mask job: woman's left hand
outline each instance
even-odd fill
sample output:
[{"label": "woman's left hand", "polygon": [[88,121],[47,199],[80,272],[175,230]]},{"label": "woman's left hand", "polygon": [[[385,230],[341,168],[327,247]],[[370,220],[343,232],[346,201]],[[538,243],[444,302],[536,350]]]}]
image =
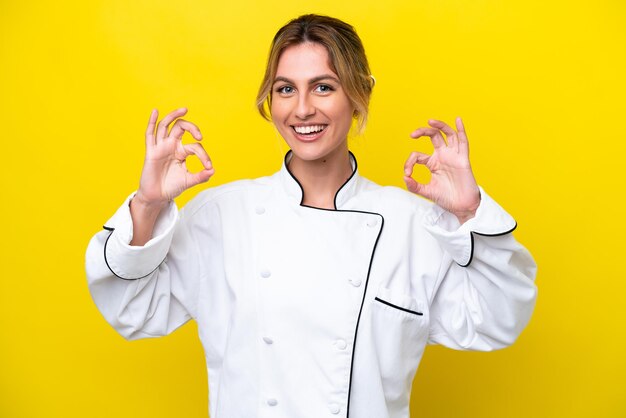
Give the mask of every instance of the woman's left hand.
[{"label": "woman's left hand", "polygon": [[[457,217],[461,224],[474,217],[480,202],[480,192],[470,166],[468,141],[461,118],[456,117],[456,131],[443,122],[432,119],[428,121],[429,127],[418,128],[410,136],[415,139],[425,136],[430,137],[435,151],[430,155],[419,152],[412,152],[405,164],[404,171],[404,179],[408,190],[431,200]],[[425,165],[431,173],[431,181],[427,184],[420,184],[412,178],[413,168],[415,164]],[[447,136],[445,141],[442,135],[441,131]]]}]

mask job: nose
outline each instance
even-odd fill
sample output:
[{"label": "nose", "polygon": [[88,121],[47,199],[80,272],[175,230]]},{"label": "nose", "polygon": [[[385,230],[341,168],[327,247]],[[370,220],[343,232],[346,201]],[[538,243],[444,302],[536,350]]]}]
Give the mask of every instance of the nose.
[{"label": "nose", "polygon": [[303,94],[298,96],[297,106],[295,110],[295,116],[299,119],[305,120],[309,118],[315,114],[316,110],[312,98],[307,94]]}]

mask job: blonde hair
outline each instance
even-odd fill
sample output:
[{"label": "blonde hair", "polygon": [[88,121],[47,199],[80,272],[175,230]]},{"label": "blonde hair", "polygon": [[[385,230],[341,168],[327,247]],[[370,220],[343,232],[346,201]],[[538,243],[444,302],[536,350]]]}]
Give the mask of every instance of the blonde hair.
[{"label": "blonde hair", "polygon": [[288,47],[308,42],[318,43],[325,47],[329,56],[329,64],[331,68],[338,76],[344,91],[354,107],[354,116],[357,120],[357,133],[362,133],[366,125],[370,98],[374,84],[374,79],[370,72],[369,66],[361,40],[352,26],[338,19],[327,16],[307,14],[290,21],[277,32],[272,43],[264,76],[256,100],[257,107],[260,113],[265,119],[270,120],[271,116],[272,87],[281,55]]}]

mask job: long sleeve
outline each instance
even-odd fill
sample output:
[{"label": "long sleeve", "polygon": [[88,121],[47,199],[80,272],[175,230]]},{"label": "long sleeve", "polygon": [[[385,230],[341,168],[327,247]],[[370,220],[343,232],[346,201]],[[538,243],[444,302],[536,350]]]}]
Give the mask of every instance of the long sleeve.
[{"label": "long sleeve", "polygon": [[536,265],[530,253],[513,238],[512,232],[517,226],[512,217],[481,189],[481,202],[475,217],[460,225],[456,217],[435,205],[424,221],[424,226],[444,250],[444,258],[440,269],[438,283],[430,296],[431,321],[429,343],[440,344],[457,349],[488,351],[505,347],[513,343],[529,321],[535,304],[537,289],[535,285]]},{"label": "long sleeve", "polygon": [[129,246],[132,236],[132,221],[129,206],[132,194],[98,233],[91,240],[86,251],[86,268],[88,285],[94,301],[106,320],[124,337],[131,340],[168,334],[194,316],[198,283],[200,279],[199,257],[185,218],[179,213],[173,202],[162,212],[157,221],[152,239],[143,246]]}]

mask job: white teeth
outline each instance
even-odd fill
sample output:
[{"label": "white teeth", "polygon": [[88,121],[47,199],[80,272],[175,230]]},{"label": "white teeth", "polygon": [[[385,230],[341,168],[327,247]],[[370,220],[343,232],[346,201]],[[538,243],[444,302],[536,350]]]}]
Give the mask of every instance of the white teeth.
[{"label": "white teeth", "polygon": [[297,133],[302,134],[316,133],[321,131],[326,127],[322,125],[313,125],[311,126],[294,126],[294,129]]}]

